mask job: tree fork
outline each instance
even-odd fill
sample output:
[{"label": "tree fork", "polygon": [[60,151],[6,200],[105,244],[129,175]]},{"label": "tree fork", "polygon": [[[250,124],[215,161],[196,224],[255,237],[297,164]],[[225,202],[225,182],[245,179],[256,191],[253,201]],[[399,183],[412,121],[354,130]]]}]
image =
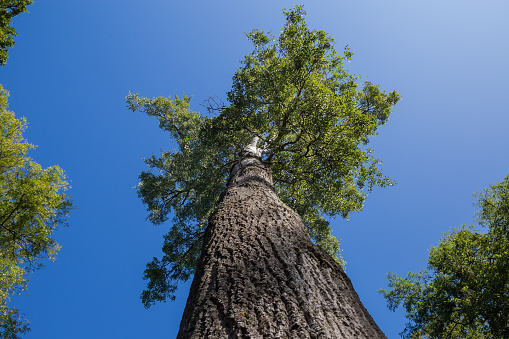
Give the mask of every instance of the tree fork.
[{"label": "tree fork", "polygon": [[271,171],[255,154],[245,151],[231,175],[226,189],[215,213],[210,219],[204,238],[203,247],[183,316],[177,338],[350,338],[367,339],[386,338],[362,304],[350,281],[338,263],[328,254],[312,242],[299,215],[281,201],[273,187]]}]

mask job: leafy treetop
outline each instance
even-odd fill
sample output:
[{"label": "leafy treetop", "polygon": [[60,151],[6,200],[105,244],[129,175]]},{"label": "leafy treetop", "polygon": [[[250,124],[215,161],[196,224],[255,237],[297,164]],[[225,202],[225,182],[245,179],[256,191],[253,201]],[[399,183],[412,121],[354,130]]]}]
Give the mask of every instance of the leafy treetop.
[{"label": "leafy treetop", "polygon": [[7,93],[0,84],[0,252],[0,329],[0,338],[18,338],[17,333],[26,333],[29,329],[26,322],[17,309],[7,306],[11,296],[25,290],[29,273],[41,267],[40,259],[49,258],[53,260],[60,247],[52,238],[52,232],[60,225],[65,226],[67,214],[72,207],[69,198],[64,192],[69,186],[65,179],[64,173],[57,165],[44,169],[27,156],[28,151],[34,147],[25,140],[22,134],[26,126],[25,118],[16,119],[14,113],[7,109]]},{"label": "leafy treetop", "polygon": [[14,46],[14,41],[13,37],[17,35],[15,30],[11,24],[11,19],[22,12],[27,12],[26,7],[34,2],[32,0],[0,0],[0,65],[3,66],[5,65],[8,58],[7,53],[9,48]]},{"label": "leafy treetop", "polygon": [[378,161],[367,146],[370,137],[376,135],[377,128],[386,122],[393,106],[400,98],[396,91],[387,94],[368,81],[359,91],[356,79],[343,68],[343,62],[351,58],[352,52],[346,47],[341,55],[334,49],[334,40],[324,31],[309,29],[305,21],[303,8],[297,5],[293,10],[285,11],[286,23],[278,38],[259,30],[254,30],[246,35],[254,44],[254,51],[246,56],[233,78],[233,86],[228,95],[228,105],[208,101],[208,118],[190,110],[190,96],[147,99],[131,93],[127,98],[129,108],[157,117],[161,128],[168,131],[177,143],[178,149],[145,160],[150,169],[140,174],[139,194],[150,212],[149,219],[157,225],[165,221],[173,211],[173,226],[165,237],[162,260],[154,258],[145,271],[145,278],[149,280],[148,289],[141,295],[145,305],[171,297],[179,280],[186,280],[193,273],[201,248],[201,235],[225,185],[232,166],[238,161],[237,154],[255,137],[259,138],[258,146],[263,152],[262,159],[272,170],[275,187],[281,199],[301,216],[313,241],[339,260],[339,240],[332,235],[329,223],[324,217],[347,216],[352,212],[361,210],[367,192],[374,186],[388,186],[393,182],[382,175]]},{"label": "leafy treetop", "polygon": [[406,311],[406,316],[410,321],[401,335],[406,338],[509,338],[509,175],[502,182],[491,186],[483,192],[476,194],[478,209],[478,223],[486,228],[487,232],[481,233],[473,227],[465,227],[454,229],[444,236],[437,247],[433,247],[430,251],[427,270],[417,273],[409,273],[408,278],[401,278],[389,273],[389,286],[391,290],[381,290],[387,300],[389,309],[394,310],[401,304]]}]

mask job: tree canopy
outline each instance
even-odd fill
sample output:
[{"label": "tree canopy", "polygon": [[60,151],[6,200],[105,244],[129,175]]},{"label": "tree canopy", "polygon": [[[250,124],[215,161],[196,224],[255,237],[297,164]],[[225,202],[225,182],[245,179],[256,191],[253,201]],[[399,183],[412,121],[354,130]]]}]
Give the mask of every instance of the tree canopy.
[{"label": "tree canopy", "polygon": [[57,165],[44,169],[26,154],[35,147],[26,141],[22,134],[27,126],[24,118],[17,119],[12,111],[7,110],[7,92],[0,86],[0,213],[0,291],[0,338],[18,338],[17,333],[25,333],[30,329],[17,308],[8,306],[11,296],[25,290],[29,273],[42,267],[40,260],[44,258],[54,259],[60,247],[52,238],[52,234],[57,227],[66,225],[66,217],[72,205],[64,191],[69,187],[63,172]]},{"label": "tree canopy", "polygon": [[22,12],[27,12],[26,7],[34,2],[31,0],[0,0],[0,65],[4,66],[8,58],[7,53],[9,48],[14,46],[15,43],[13,38],[17,35],[11,21],[13,17],[14,17]]},{"label": "tree canopy", "polygon": [[409,273],[408,277],[401,278],[389,273],[389,291],[381,290],[387,300],[389,309],[393,310],[402,305],[406,312],[406,317],[410,320],[401,336],[407,338],[509,338],[509,175],[502,182],[491,186],[483,192],[476,194],[478,210],[478,223],[483,228],[464,227],[452,230],[444,236],[437,247],[433,247],[430,251],[427,270],[417,273]]},{"label": "tree canopy", "polygon": [[275,188],[282,200],[299,214],[307,227],[311,239],[339,261],[339,240],[333,236],[327,218],[339,215],[346,218],[352,212],[361,210],[366,196],[373,187],[391,185],[392,181],[382,175],[379,161],[368,146],[369,138],[377,134],[377,129],[387,121],[392,108],[400,98],[396,91],[385,93],[372,83],[367,81],[360,89],[356,78],[345,70],[343,64],[353,56],[347,46],[341,54],[336,51],[333,40],[325,31],[309,29],[305,21],[303,8],[298,6],[285,12],[286,22],[278,38],[260,30],[254,30],[246,35],[254,45],[254,51],[246,56],[233,78],[233,86],[227,97],[228,105],[211,99],[207,103],[208,114],[202,115],[189,109],[191,97],[145,98],[133,93],[127,97],[128,107],[158,118],[160,127],[170,133],[178,148],[146,159],[148,170],[140,174],[139,195],[148,208],[150,221],[158,225],[173,217],[171,229],[164,239],[162,260],[155,258],[147,266],[144,277],[149,280],[147,289],[141,296],[146,307],[155,301],[172,298],[179,280],[187,280],[194,270],[201,248],[201,237],[211,215],[241,150],[256,136],[259,140],[257,145],[262,151],[261,158],[272,170]]}]

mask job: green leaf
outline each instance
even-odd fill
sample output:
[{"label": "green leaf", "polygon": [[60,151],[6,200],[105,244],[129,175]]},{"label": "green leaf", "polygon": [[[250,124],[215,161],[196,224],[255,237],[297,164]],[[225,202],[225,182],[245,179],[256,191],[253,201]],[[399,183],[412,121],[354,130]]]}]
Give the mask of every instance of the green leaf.
[{"label": "green leaf", "polygon": [[5,65],[8,58],[7,53],[9,48],[14,46],[14,41],[13,37],[17,35],[15,30],[11,24],[11,19],[16,16],[22,12],[27,12],[26,7],[34,2],[31,0],[1,0],[0,3],[0,65],[3,66]]},{"label": "green leaf", "polygon": [[255,137],[259,138],[258,148],[263,150],[262,160],[271,168],[275,187],[281,199],[301,216],[313,241],[342,263],[338,239],[333,236],[327,218],[339,215],[346,218],[352,213],[362,209],[367,193],[375,186],[387,186],[395,183],[382,175],[380,162],[366,145],[388,119],[392,108],[400,98],[397,92],[386,93],[370,82],[364,83],[360,90],[355,77],[343,69],[343,60],[351,59],[352,53],[347,47],[341,56],[335,49],[333,39],[324,31],[310,29],[305,23],[303,7],[298,6],[285,12],[286,22],[280,35],[276,38],[260,30],[254,30],[246,35],[254,44],[254,51],[246,56],[234,76],[227,104],[209,102],[207,118],[189,109],[190,97],[157,98],[149,99],[130,93],[127,99],[129,109],[146,113],[157,118],[162,129],[168,131],[178,146],[177,150],[146,159],[148,170],[140,174],[139,195],[149,210],[149,219],[156,224],[166,222],[171,212],[173,225],[164,245],[165,257],[149,264],[144,278],[149,279],[148,290],[141,296],[146,306],[171,294],[177,280],[186,280],[193,272],[201,247],[201,236],[226,184],[231,168],[237,161],[237,155]]},{"label": "green leaf", "polygon": [[509,235],[508,231],[509,209],[509,175],[503,181],[477,194],[478,222],[488,230],[481,234],[476,228],[464,226],[446,233],[437,247],[433,247],[430,251],[427,270],[418,275],[412,273],[406,278],[399,278],[389,273],[389,290],[380,290],[387,300],[389,309],[394,310],[401,304],[406,311],[406,316],[410,321],[402,335],[407,338],[413,338],[418,335],[427,338],[509,338],[509,268]]},{"label": "green leaf", "polygon": [[52,234],[58,227],[67,225],[66,218],[72,206],[69,196],[65,192],[69,187],[63,172],[57,165],[44,169],[26,154],[35,147],[25,140],[22,135],[26,126],[25,118],[17,119],[13,112],[7,110],[7,92],[0,86],[0,213],[0,291],[0,337],[17,338],[17,333],[25,333],[29,330],[26,322],[17,309],[7,306],[11,295],[18,294],[26,288],[28,274],[42,266],[41,259],[48,258],[53,260],[60,247],[52,238]]}]

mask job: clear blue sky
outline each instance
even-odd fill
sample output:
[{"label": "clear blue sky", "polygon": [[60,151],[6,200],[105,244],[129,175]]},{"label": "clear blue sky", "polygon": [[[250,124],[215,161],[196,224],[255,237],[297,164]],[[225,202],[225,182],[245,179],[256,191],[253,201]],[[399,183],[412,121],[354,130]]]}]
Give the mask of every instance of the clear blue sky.
[{"label": "clear blue sky", "polygon": [[181,285],[176,302],[161,303],[145,311],[138,296],[144,287],[142,275],[146,262],[159,255],[163,236],[169,225],[155,227],[145,220],[146,212],[133,187],[145,166],[141,159],[172,147],[167,134],[159,131],[155,120],[127,110],[124,97],[131,91],[148,97],[186,93],[194,95],[193,110],[202,110],[200,104],[210,96],[225,99],[234,72],[243,56],[252,50],[243,33],[255,28],[279,33],[284,21],[281,9],[304,3],[309,26],[329,32],[336,40],[338,50],[348,44],[355,54],[347,69],[387,90],[397,89],[403,97],[371,146],[384,163],[384,172],[399,183],[394,187],[375,190],[366,203],[364,211],[351,217],[349,222],[337,218],[333,223],[336,235],[341,237],[348,273],[364,304],[389,338],[397,338],[406,321],[401,312],[391,313],[376,290],[386,286],[389,271],[402,275],[425,268],[428,250],[449,228],[473,223],[473,193],[501,180],[509,173],[509,111],[507,100],[509,89],[509,1],[436,0],[422,1],[394,0],[272,1],[62,0],[38,0],[14,21],[19,34],[6,66],[0,70],[0,82],[11,92],[10,109],[30,122],[25,136],[39,147],[30,155],[45,167],[58,163],[65,170],[72,185],[71,196],[78,209],[71,213],[70,228],[59,231],[54,235],[63,247],[56,261],[31,277],[28,293],[14,300],[31,321],[32,332],[25,338],[41,339],[116,338],[175,338],[190,284]]}]

